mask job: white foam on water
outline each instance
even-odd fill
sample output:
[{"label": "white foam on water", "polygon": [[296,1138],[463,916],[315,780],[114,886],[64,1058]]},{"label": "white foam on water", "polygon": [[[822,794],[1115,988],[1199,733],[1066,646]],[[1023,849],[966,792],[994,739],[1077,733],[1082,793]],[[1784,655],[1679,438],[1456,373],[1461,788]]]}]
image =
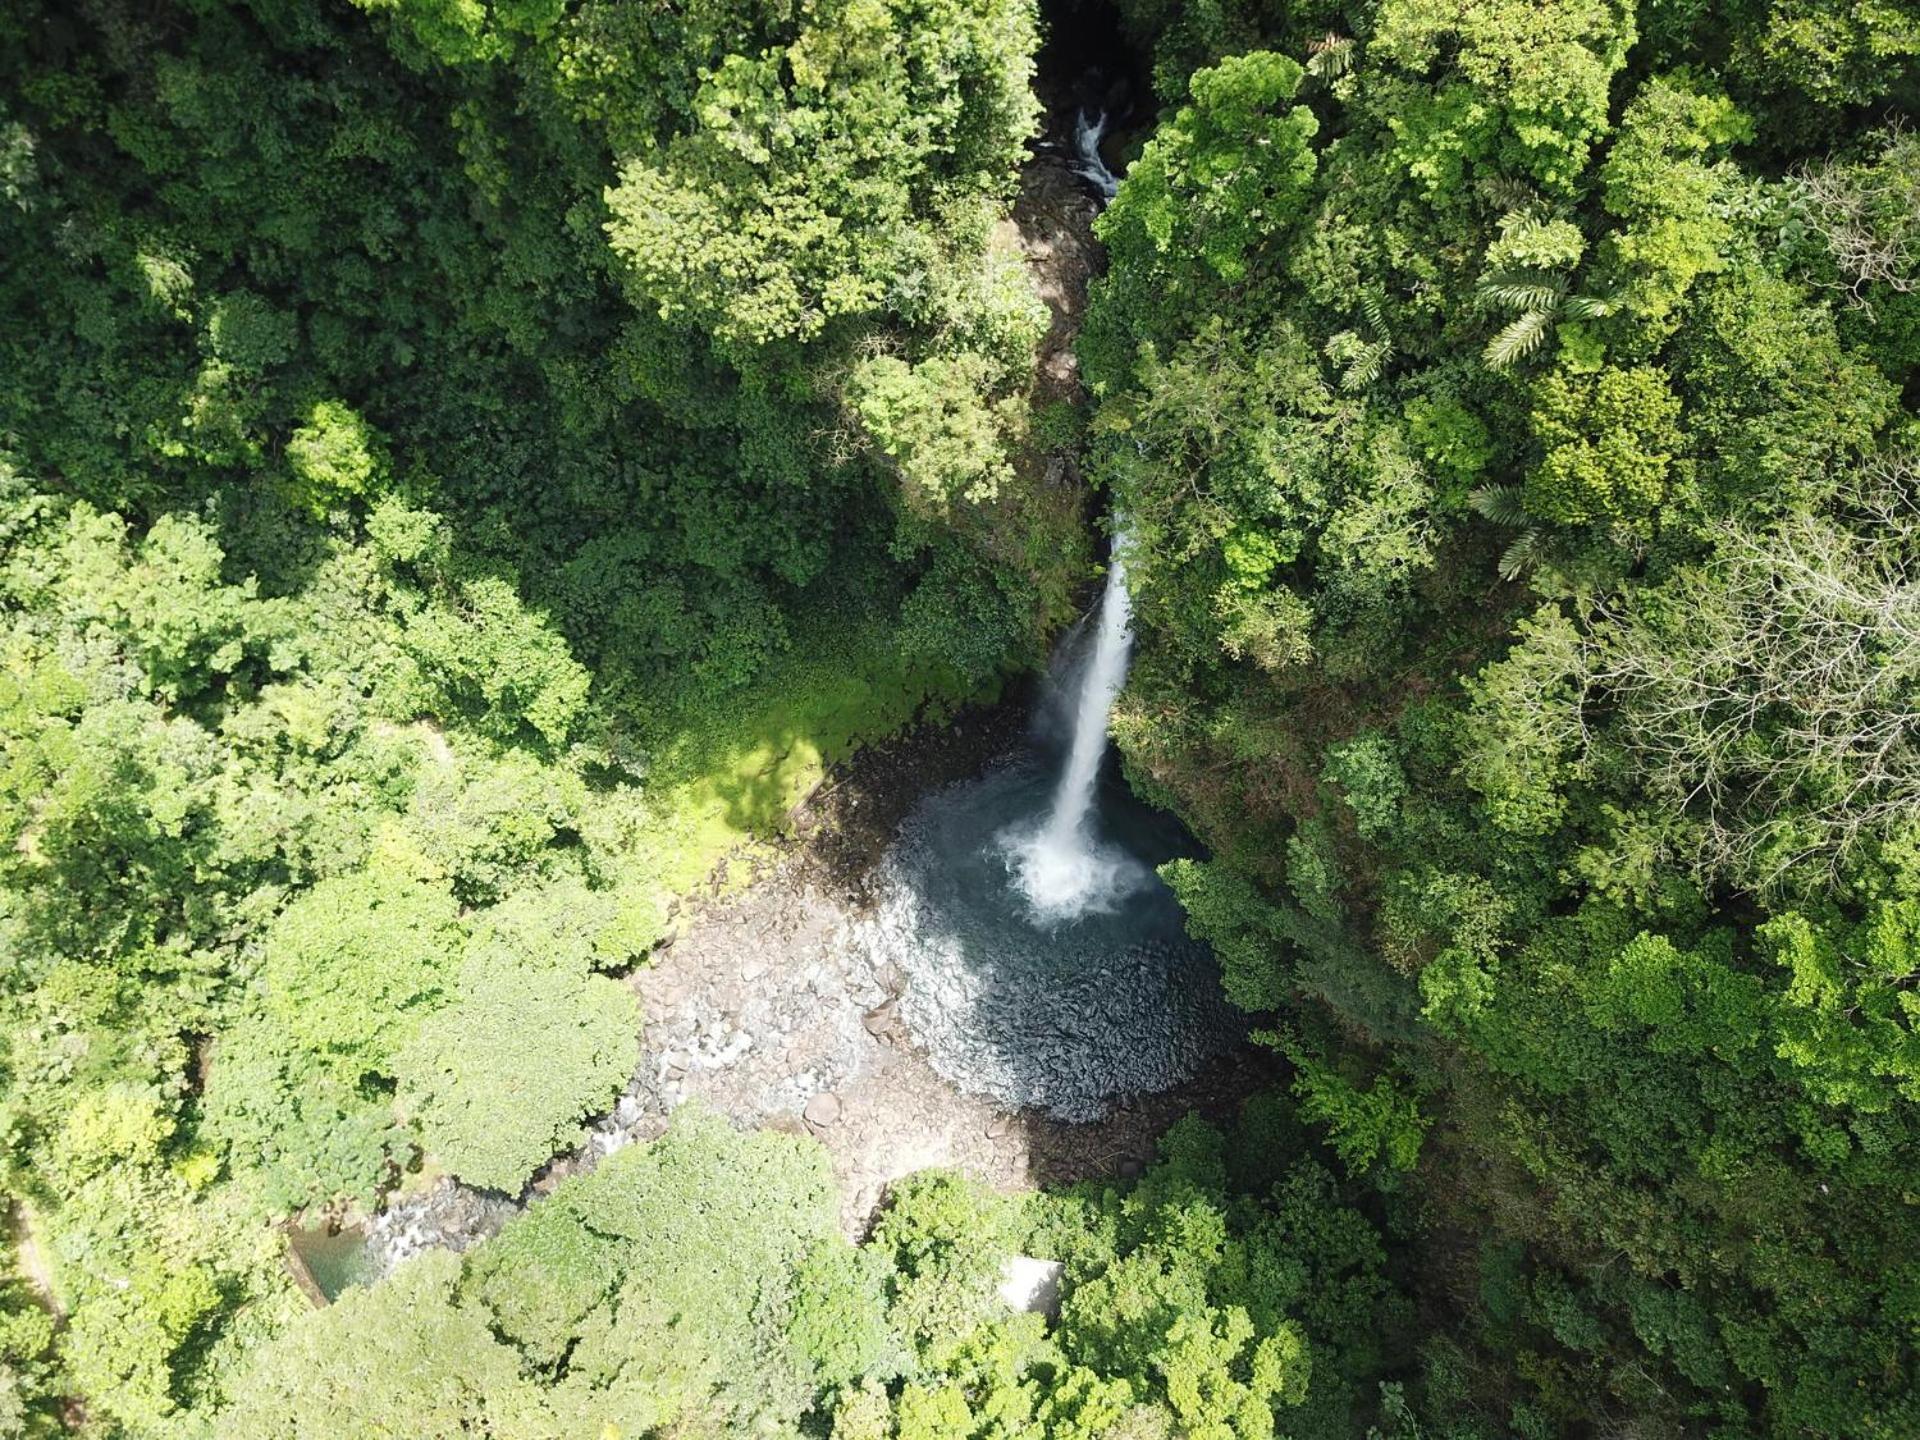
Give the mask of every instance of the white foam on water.
[{"label": "white foam on water", "polygon": [[1117,535],[1103,591],[1093,649],[1081,676],[1069,753],[1048,814],[1033,825],[1013,827],[998,837],[1008,868],[1036,923],[1049,926],[1065,923],[1089,913],[1107,913],[1150,881],[1150,871],[1123,850],[1101,841],[1093,832],[1094,800],[1100,769],[1108,744],[1108,723],[1113,703],[1125,680],[1132,646],[1130,598],[1126,586],[1125,535]]},{"label": "white foam on water", "polygon": [[1108,129],[1108,116],[1104,110],[1091,112],[1083,106],[1076,116],[1074,138],[1075,157],[1070,166],[1073,172],[1097,190],[1104,200],[1110,201],[1117,195],[1120,179],[1108,167],[1100,150],[1100,144]]}]

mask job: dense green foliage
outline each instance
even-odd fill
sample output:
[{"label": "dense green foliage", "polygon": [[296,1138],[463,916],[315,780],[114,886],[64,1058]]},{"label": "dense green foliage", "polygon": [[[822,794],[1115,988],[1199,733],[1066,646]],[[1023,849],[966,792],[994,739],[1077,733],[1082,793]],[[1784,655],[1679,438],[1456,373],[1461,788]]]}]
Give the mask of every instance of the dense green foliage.
[{"label": "dense green foliage", "polygon": [[1914,928],[1914,540],[1913,145],[1892,116],[1911,100],[1920,21],[1907,6],[1574,4],[1385,0],[1361,7],[1128,6],[1169,109],[1100,225],[1115,271],[1097,290],[1082,349],[1097,402],[1094,462],[1133,527],[1142,652],[1119,727],[1134,779],[1187,814],[1217,854],[1170,873],[1241,1003],[1278,1013],[1269,1039],[1292,1059],[1302,1114],[1325,1124],[1343,1162],[1422,1215],[1419,1292],[1445,1308],[1395,1401],[1404,1435],[1600,1433],[1891,1437],[1920,1431],[1915,1344]]},{"label": "dense green foliage", "polygon": [[[628,4],[188,3],[151,8],[23,2],[0,17],[0,763],[0,937],[7,1192],[43,1264],[4,1296],[5,1434],[64,1390],[101,1434],[205,1434],[238,1363],[302,1304],[278,1262],[277,1219],[361,1205],[443,1173],[514,1194],[630,1077],[640,1017],[621,978],[662,934],[667,910],[743,841],[772,831],[825,765],[863,739],[978,692],[1037,653],[1083,557],[1075,492],[1038,486],[1046,461],[1023,437],[1031,352],[1046,314],[1000,224],[1037,110],[1028,88],[1035,16],[1023,0],[813,6],[711,5],[671,18]],[[473,1333],[453,1318],[426,1346],[458,1416]],[[941,490],[947,432],[996,483]],[[903,367],[905,410],[873,406],[880,365]],[[40,1303],[65,1316],[52,1372]],[[930,390],[958,421],[915,421]]]},{"label": "dense green foliage", "polygon": [[[1920,11],[1905,0],[1122,0],[1120,22],[1152,83],[1079,339],[1084,405],[1034,379],[1048,315],[1006,216],[1038,117],[1031,0],[171,0],[16,0],[0,23],[0,899],[0,1159],[18,1261],[0,1275],[0,1437],[832,1435],[837,1440],[1537,1440],[1558,1434],[1902,1440],[1920,1432],[1920,747],[1920,140]],[[1015,1199],[939,1174],[903,1181],[865,1244],[847,1242],[820,1151],[697,1116],[575,1178],[469,1256],[429,1255],[315,1313],[281,1269],[287,1218],[358,1211],[443,1174],[514,1194],[628,1079],[640,1016],[623,978],[665,933],[670,905],[783,817],[828,761],[1033,663],[1089,566],[1079,488],[1048,460],[1083,441],[1082,462],[1126,528],[1139,649],[1115,727],[1135,787],[1181,813],[1209,850],[1166,874],[1290,1078],[1223,1132],[1183,1123],[1138,1183]],[[1021,1250],[1065,1264],[1058,1320],[1008,1314],[993,1297],[1003,1259]]]},{"label": "dense green foliage", "polygon": [[[234,1437],[375,1435],[387,1424],[423,1436],[799,1434],[802,1425],[849,1437],[1038,1439],[1124,1433],[1221,1439],[1274,1436],[1277,1406],[1295,1435],[1351,1435],[1360,1386],[1383,1368],[1385,1328],[1405,1324],[1405,1310],[1384,1279],[1381,1237],[1315,1159],[1282,1160],[1278,1174],[1232,1166],[1228,1155],[1284,1139],[1293,1152],[1307,1145],[1281,1105],[1260,1105],[1232,1138],[1188,1120],[1167,1136],[1160,1160],[1131,1191],[1099,1187],[1021,1203],[987,1193],[953,1173],[927,1172],[896,1187],[871,1240],[856,1248],[841,1235],[824,1152],[810,1142],[764,1132],[743,1136],[708,1114],[685,1114],[661,1142],[619,1152],[590,1175],[574,1179],[463,1261],[436,1252],[294,1327],[254,1356],[217,1423]],[[1064,1261],[1061,1319],[1050,1336],[1042,1315],[1010,1313],[995,1296],[1004,1261],[1023,1246]]]}]

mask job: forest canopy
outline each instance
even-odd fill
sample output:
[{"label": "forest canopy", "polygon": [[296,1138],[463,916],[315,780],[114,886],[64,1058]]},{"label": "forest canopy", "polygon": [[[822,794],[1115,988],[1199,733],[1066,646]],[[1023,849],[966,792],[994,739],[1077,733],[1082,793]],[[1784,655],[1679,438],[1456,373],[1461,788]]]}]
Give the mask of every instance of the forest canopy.
[{"label": "forest canopy", "polygon": [[[1920,420],[1920,11],[1904,0],[1119,0],[701,0],[673,7],[619,0],[15,0],[0,16],[0,1159],[14,1242],[0,1276],[0,1437],[832,1435],[833,1440],[1521,1440],[1614,1435],[1908,1440],[1920,1426]],[[628,978],[672,929],[671,910],[858,745],[999,693],[1072,617],[1122,516],[1138,652],[1113,725],[1132,788],[1181,817],[1204,850],[1164,872],[1281,1079],[1228,1123],[1181,1122],[1137,1180],[1002,1197],[946,1172],[899,1183],[863,1242],[848,1241],[819,1147],[698,1113],[564,1184],[465,1256],[435,1252],[315,1310],[281,1264],[291,1217],[359,1213],[438,1175],[511,1196],[612,1104],[635,1067],[642,1019]],[[1133,66],[1072,384],[1036,362],[1062,315],[1011,219],[1062,83],[1036,57],[1095,27]],[[1058,1317],[1008,1313],[993,1288],[1014,1253],[1063,1265]]]}]

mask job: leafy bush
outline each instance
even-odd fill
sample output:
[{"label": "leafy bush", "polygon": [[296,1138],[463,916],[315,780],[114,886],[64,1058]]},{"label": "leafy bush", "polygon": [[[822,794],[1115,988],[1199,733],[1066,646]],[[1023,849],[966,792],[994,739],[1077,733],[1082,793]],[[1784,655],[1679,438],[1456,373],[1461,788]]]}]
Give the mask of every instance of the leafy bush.
[{"label": "leafy bush", "polygon": [[553,1155],[570,1149],[585,1136],[579,1121],[608,1108],[631,1075],[638,1047],[639,1009],[632,993],[617,981],[559,966],[537,968],[501,947],[477,945],[468,948],[452,999],[424,1021],[408,1047],[393,1058],[401,1106],[417,1120],[425,1147],[469,1184],[512,1193]]}]

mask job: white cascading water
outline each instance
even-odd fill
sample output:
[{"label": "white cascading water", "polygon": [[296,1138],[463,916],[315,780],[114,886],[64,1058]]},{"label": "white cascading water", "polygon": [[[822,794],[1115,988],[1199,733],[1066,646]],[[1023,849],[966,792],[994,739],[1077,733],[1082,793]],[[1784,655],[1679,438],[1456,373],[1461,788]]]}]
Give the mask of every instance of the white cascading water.
[{"label": "white cascading water", "polygon": [[1075,157],[1070,166],[1073,173],[1097,190],[1104,201],[1111,201],[1117,195],[1120,179],[1107,167],[1099,145],[1108,130],[1108,116],[1104,110],[1091,112],[1083,106],[1076,116],[1074,136]]},{"label": "white cascading water", "polygon": [[[1036,825],[1011,828],[998,837],[1011,872],[1035,923],[1053,927],[1088,914],[1110,912],[1149,881],[1150,871],[1126,852],[1101,841],[1094,832],[1094,804],[1112,704],[1125,680],[1131,646],[1131,609],[1125,574],[1126,537],[1123,527],[1117,530],[1101,601],[1094,644],[1080,682],[1067,762],[1057,787],[1050,813]],[[1099,194],[1102,205],[1116,196],[1121,181],[1106,164],[1100,146],[1108,127],[1107,112],[1082,106],[1075,117],[1073,172]]]},{"label": "white cascading water", "polygon": [[1131,610],[1125,575],[1125,536],[1117,536],[1107,573],[1093,647],[1080,680],[1067,761],[1055,792],[1051,812],[1037,825],[1004,836],[1010,867],[1036,921],[1055,925],[1091,912],[1107,912],[1146,881],[1148,870],[1122,850],[1100,841],[1093,829],[1095,794],[1108,741],[1108,723],[1113,703],[1125,680],[1131,648]]},{"label": "white cascading water", "polygon": [[1058,788],[1047,832],[1060,838],[1084,832],[1092,804],[1099,769],[1107,744],[1107,727],[1112,705],[1126,677],[1132,641],[1130,598],[1126,587],[1124,556],[1117,542],[1105,580],[1094,644],[1078,697],[1069,757]]}]

